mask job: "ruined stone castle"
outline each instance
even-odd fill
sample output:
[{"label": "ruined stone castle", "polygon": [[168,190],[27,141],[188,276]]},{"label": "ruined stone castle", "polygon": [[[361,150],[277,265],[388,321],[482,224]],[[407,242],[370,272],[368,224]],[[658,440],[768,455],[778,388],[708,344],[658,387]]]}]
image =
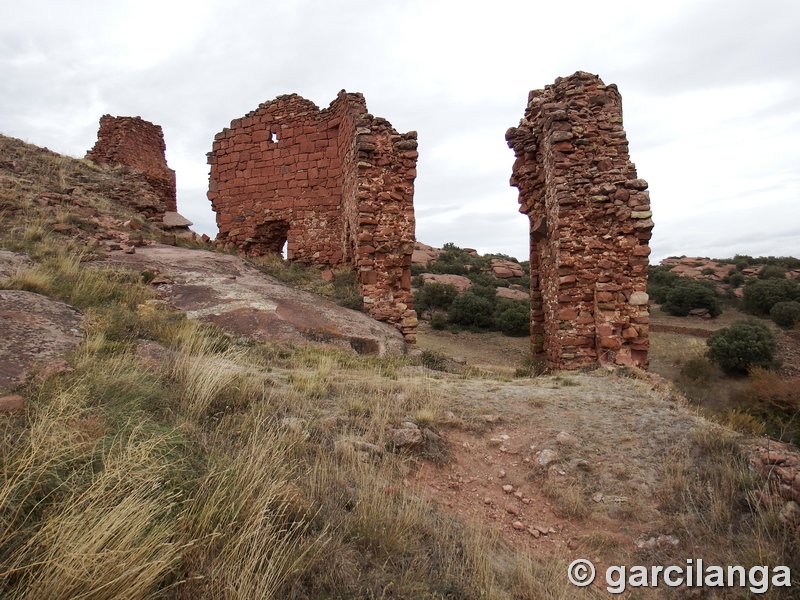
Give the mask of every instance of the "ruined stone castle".
[{"label": "ruined stone castle", "polygon": [[[329,267],[348,266],[355,271],[365,310],[374,318],[395,325],[410,344],[416,341],[417,320],[411,292],[411,267],[415,238],[414,191],[417,157],[416,132],[398,133],[387,120],[369,114],[362,94],[341,92],[325,110],[294,93],[264,103],[217,134],[208,157],[210,172],[208,197],[218,220],[217,243],[250,255],[285,252],[290,261]],[[506,140],[516,155],[510,184],[519,189],[520,211],[530,219],[531,315],[532,350],[547,370],[574,369],[598,364],[646,366],[649,343],[647,273],[653,224],[647,187],[630,162],[619,91],[590,73],[578,72],[530,94],[521,124],[506,131]],[[175,209],[175,172],[167,167],[162,129],[137,117],[114,117],[103,116],[96,146],[86,156],[100,164],[127,165],[150,184],[156,200],[136,198],[137,208],[154,220]]]}]

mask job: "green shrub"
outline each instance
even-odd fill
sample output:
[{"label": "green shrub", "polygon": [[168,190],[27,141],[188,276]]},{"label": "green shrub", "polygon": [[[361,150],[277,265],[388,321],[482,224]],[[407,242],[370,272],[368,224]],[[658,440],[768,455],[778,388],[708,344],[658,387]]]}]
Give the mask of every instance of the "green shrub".
[{"label": "green shrub", "polygon": [[490,302],[493,308],[497,305],[496,287],[489,285],[475,285],[469,289],[469,292],[479,297],[484,298]]},{"label": "green shrub", "polygon": [[734,256],[733,262],[738,270],[742,270],[754,264],[755,264],[755,259],[748,255],[738,255],[738,254]]},{"label": "green shrub", "polygon": [[749,313],[765,315],[769,314],[771,309],[777,302],[800,301],[800,286],[795,280],[781,279],[767,279],[753,282],[745,287],[743,291],[743,306]]},{"label": "green shrub", "polygon": [[648,279],[647,292],[654,303],[663,304],[666,300],[666,294],[680,281],[680,276],[671,271],[672,267],[665,265],[651,266],[648,269]]},{"label": "green shrub", "polygon": [[437,309],[447,310],[458,295],[458,290],[454,285],[437,282],[431,282],[426,284],[414,294],[414,304],[418,311]]},{"label": "green shrub", "polygon": [[763,280],[774,279],[786,279],[786,269],[781,266],[777,265],[765,265],[759,273],[759,279]]},{"label": "green shrub", "polygon": [[451,322],[466,326],[473,326],[486,328],[491,326],[494,309],[493,303],[486,298],[475,294],[470,290],[459,295],[453,302],[450,307],[448,314]]},{"label": "green shrub", "polygon": [[776,302],[770,310],[770,318],[778,325],[782,327],[791,328],[800,320],[800,302],[794,301]]},{"label": "green shrub", "polygon": [[722,313],[721,304],[714,291],[708,287],[692,280],[687,279],[680,282],[667,292],[665,300],[662,306],[663,310],[675,316],[687,316],[692,309],[706,308],[713,317],[717,316]]},{"label": "green shrub", "polygon": [[735,271],[726,278],[726,282],[734,289],[740,287],[746,280],[745,275],[737,271]]},{"label": "green shrub", "polygon": [[530,310],[528,302],[524,301],[510,301],[512,304],[505,304],[501,305],[496,317],[496,324],[499,330],[506,335],[511,336],[522,336],[529,335],[530,331]]},{"label": "green shrub", "polygon": [[777,344],[774,334],[768,325],[756,319],[749,318],[739,321],[728,327],[715,331],[707,340],[708,350],[706,354],[709,360],[717,364],[727,373],[746,373],[750,368],[757,367],[769,368],[773,363],[773,359]]},{"label": "green shrub", "polygon": [[447,319],[445,315],[440,312],[435,312],[432,316],[430,323],[432,329],[437,330],[444,330],[447,326]]},{"label": "green shrub", "polygon": [[494,293],[494,289],[505,283],[498,280],[488,273],[473,270],[467,273],[467,276],[474,285],[492,289],[492,293]]}]

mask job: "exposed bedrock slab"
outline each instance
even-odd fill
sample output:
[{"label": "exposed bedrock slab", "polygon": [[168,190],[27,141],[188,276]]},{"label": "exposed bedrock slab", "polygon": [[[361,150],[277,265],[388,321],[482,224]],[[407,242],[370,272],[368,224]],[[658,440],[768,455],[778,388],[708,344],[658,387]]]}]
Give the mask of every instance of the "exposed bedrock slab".
[{"label": "exposed bedrock slab", "polygon": [[37,366],[65,353],[84,339],[82,328],[83,316],[80,311],[62,302],[31,292],[15,290],[0,290],[0,380],[0,392],[7,390],[23,382],[28,372]]},{"label": "exposed bedrock slab", "polygon": [[107,259],[137,270],[156,269],[173,282],[157,286],[161,297],[193,319],[214,323],[227,330],[261,341],[297,343],[323,343],[365,354],[403,354],[406,347],[401,332],[388,324],[374,320],[364,313],[343,308],[317,295],[283,285],[275,279],[262,273],[239,257],[207,251],[157,245],[140,248],[135,254],[112,253]]}]

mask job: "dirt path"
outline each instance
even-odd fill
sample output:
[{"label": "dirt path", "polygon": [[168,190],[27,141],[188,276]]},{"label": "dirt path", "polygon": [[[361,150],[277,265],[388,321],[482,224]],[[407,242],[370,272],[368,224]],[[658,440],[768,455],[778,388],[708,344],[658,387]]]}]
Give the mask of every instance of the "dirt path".
[{"label": "dirt path", "polygon": [[470,425],[443,430],[450,451],[444,463],[422,462],[410,481],[422,494],[466,522],[480,522],[497,531],[508,543],[540,556],[551,555],[567,558],[602,538],[616,547],[635,549],[635,542],[664,532],[655,531],[660,518],[656,493],[661,484],[661,472],[674,446],[685,443],[698,421],[686,408],[647,381],[623,378],[600,371],[590,374],[551,376],[505,382],[474,380],[449,381],[442,384],[441,393],[456,397],[460,409],[470,416]]}]

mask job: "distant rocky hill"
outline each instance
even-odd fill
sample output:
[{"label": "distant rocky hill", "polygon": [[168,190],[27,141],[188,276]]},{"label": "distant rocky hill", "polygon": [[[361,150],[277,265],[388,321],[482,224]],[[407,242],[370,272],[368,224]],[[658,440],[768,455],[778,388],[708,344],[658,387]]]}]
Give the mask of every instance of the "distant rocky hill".
[{"label": "distant rocky hill", "polygon": [[[690,257],[682,256],[663,259],[660,264],[665,267],[669,268],[670,272],[700,281],[706,281],[719,284],[718,289],[722,291],[722,284],[729,282],[730,276],[737,272],[746,277],[759,277],[763,269],[770,264],[777,265],[787,264],[790,268],[786,268],[785,277],[789,279],[800,279],[800,268],[791,268],[797,260],[790,257],[772,258],[773,262],[761,262],[766,259],[741,256],[732,260],[717,260],[704,257]],[[732,288],[735,296],[741,298],[742,294],[741,284]]]}]

